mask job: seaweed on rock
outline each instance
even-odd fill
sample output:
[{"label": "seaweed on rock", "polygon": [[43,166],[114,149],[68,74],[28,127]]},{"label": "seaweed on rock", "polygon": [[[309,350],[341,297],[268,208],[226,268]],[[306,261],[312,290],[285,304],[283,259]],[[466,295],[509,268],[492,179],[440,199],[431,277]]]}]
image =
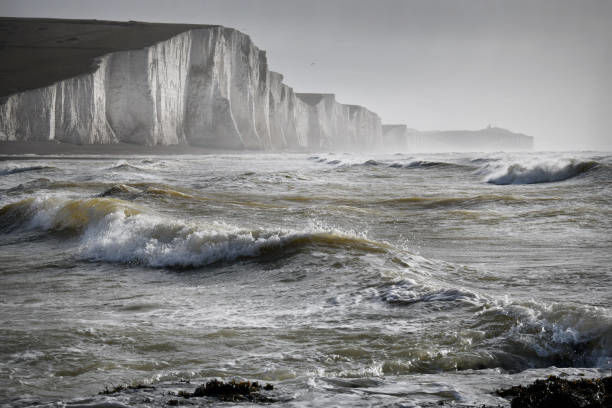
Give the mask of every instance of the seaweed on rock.
[{"label": "seaweed on rock", "polygon": [[612,408],[612,376],[598,379],[586,379],[570,380],[562,379],[556,376],[551,376],[543,380],[536,380],[533,384],[526,386],[516,386],[506,389],[498,390],[497,394],[503,397],[512,397],[511,406],[513,408]]}]

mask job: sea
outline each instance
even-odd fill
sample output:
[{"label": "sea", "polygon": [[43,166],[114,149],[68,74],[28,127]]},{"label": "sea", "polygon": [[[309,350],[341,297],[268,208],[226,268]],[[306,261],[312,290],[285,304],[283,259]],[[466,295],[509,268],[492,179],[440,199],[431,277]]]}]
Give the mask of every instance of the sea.
[{"label": "sea", "polygon": [[168,156],[40,155],[4,156],[0,162],[0,407],[78,407],[253,406],[255,402],[231,402],[208,397],[186,399],[178,395],[212,379],[269,382],[275,389],[264,392],[275,407],[433,407],[440,403],[455,406],[510,406],[495,390],[555,375],[568,378],[609,376],[612,368],[612,152],[321,154],[244,153]]}]

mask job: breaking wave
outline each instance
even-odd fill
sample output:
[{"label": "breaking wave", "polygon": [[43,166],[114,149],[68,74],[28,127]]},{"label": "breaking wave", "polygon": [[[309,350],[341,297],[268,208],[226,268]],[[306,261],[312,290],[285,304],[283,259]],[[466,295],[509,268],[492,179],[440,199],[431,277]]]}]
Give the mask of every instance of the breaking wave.
[{"label": "breaking wave", "polygon": [[[124,160],[120,160],[115,166],[108,168],[108,170],[117,171],[144,172],[148,171],[147,170],[141,167],[130,164]],[[142,161],[143,164],[146,164],[145,161]]]},{"label": "breaking wave", "polygon": [[[480,340],[485,344],[491,344],[501,348],[500,353],[495,353],[505,369],[522,369],[532,367],[545,367],[553,365],[563,367],[593,367],[610,368],[612,364],[612,317],[603,309],[595,307],[571,305],[560,303],[548,304],[534,301],[520,302],[512,302],[505,300],[496,300],[487,304],[476,315],[477,322],[473,328],[482,329],[487,335]],[[490,330],[496,326],[497,330]]]},{"label": "breaking wave", "polygon": [[450,163],[442,162],[430,161],[416,160],[404,165],[403,167],[406,168],[427,168],[447,166],[458,166],[458,165]]},{"label": "breaking wave", "polygon": [[414,281],[406,280],[400,283],[397,283],[385,288],[380,293],[380,299],[391,305],[400,306],[407,306],[422,302],[465,302],[477,305],[480,298],[476,293],[465,289],[455,288],[431,288],[416,284]]},{"label": "breaking wave", "polygon": [[554,365],[561,367],[593,367],[608,368],[612,366],[612,317],[603,309],[595,307],[571,305],[560,303],[549,304],[533,301],[514,301],[494,298],[460,287],[441,286],[431,282],[420,284],[410,279],[406,279],[381,286],[374,290],[373,297],[393,307],[423,307],[433,311],[463,307],[473,311],[473,319],[466,323],[459,334],[461,340],[478,349],[486,349],[491,346],[489,351],[476,356],[471,352],[457,352],[441,357],[442,361],[424,362],[435,367],[456,365],[462,369],[501,368],[514,371]]},{"label": "breaking wave", "polygon": [[0,169],[0,175],[7,175],[19,173],[37,171],[41,171],[56,170],[56,167],[50,166],[39,165],[37,166],[12,167],[3,168],[5,169]]},{"label": "breaking wave", "polygon": [[500,165],[496,165],[486,178],[487,183],[500,185],[519,184],[531,184],[563,181],[580,175],[587,172],[596,167],[600,163],[593,161],[582,161],[574,159],[563,159],[559,160],[554,160],[534,161],[526,163],[512,163]]},{"label": "breaking wave", "polygon": [[387,244],[371,241],[360,235],[318,226],[303,231],[281,230],[254,230],[244,229],[222,223],[201,224],[182,221],[148,213],[129,202],[114,198],[99,197],[87,199],[68,200],[57,198],[29,198],[0,208],[0,229],[8,230],[19,228],[40,229],[48,231],[70,231],[78,234],[80,240],[79,255],[84,259],[96,261],[139,264],[155,267],[175,267],[188,268],[261,256],[284,255],[292,251],[296,252],[308,246],[351,249],[369,253],[384,253],[390,248]]},{"label": "breaking wave", "polygon": [[[108,197],[131,198],[141,195],[151,195],[163,197],[187,199],[194,198],[192,195],[174,190],[166,187],[157,185],[155,186],[151,186],[136,184],[137,186],[125,184],[116,184],[99,194],[99,197]],[[145,187],[142,189],[137,187]]]},{"label": "breaking wave", "polygon": [[392,163],[387,167],[394,168],[417,169],[425,169],[448,168],[458,168],[463,169],[468,168],[472,168],[472,165],[467,165],[456,163],[442,162],[438,161],[418,160],[412,160],[408,162],[396,162]]},{"label": "breaking wave", "polygon": [[128,202],[113,198],[96,198],[69,200],[58,197],[32,197],[5,206],[0,209],[0,228],[4,230],[13,230],[17,228],[36,229],[60,231],[66,230],[81,231],[99,222],[111,214],[119,214],[128,217],[139,213],[143,210]]}]

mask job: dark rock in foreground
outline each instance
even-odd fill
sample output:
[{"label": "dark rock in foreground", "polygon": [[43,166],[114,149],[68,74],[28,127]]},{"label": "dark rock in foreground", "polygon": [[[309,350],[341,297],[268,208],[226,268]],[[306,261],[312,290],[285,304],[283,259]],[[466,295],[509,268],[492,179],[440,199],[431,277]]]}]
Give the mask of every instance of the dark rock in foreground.
[{"label": "dark rock in foreground", "polygon": [[176,390],[176,386],[182,387],[186,384],[190,384],[189,380],[180,380],[181,385],[175,383],[170,386],[170,390],[165,385],[155,386],[140,384],[122,384],[114,386],[107,386],[97,395],[110,396],[118,399],[112,402],[129,406],[143,404],[153,404],[148,406],[162,407],[167,406],[200,406],[209,404],[215,400],[226,402],[272,403],[289,401],[290,397],[279,395],[272,384],[266,383],[265,385],[258,382],[230,380],[226,382],[216,379],[212,379],[199,386],[192,393],[188,390]]},{"label": "dark rock in foreground", "polygon": [[108,387],[109,386],[105,386],[104,390],[98,393],[100,395],[110,395],[122,392],[126,390],[133,390],[150,389],[154,390],[155,388],[154,386],[144,385],[146,384],[126,385],[120,384],[120,385]]},{"label": "dark rock in foreground", "polygon": [[237,382],[233,380],[230,382],[225,382],[213,379],[196,388],[194,392],[190,393],[183,391],[179,392],[178,396],[185,398],[198,397],[214,397],[224,401],[240,401],[263,402],[276,402],[276,400],[267,396],[261,394],[261,390],[270,391],[274,389],[273,385],[269,384],[262,386],[257,382],[243,381],[245,382]]},{"label": "dark rock in foreground", "polygon": [[597,379],[564,380],[554,375],[544,380],[537,380],[529,386],[517,386],[497,391],[498,395],[505,397],[512,397],[511,408],[612,408],[612,377]]}]

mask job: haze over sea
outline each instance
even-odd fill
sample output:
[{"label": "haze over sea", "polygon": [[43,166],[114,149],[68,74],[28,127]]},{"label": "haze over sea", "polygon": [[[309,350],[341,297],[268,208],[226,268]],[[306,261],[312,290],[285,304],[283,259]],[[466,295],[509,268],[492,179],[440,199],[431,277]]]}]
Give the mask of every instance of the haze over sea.
[{"label": "haze over sea", "polygon": [[[414,406],[454,400],[457,404],[509,404],[492,391],[551,374],[594,377],[610,375],[612,364],[612,153],[590,152],[534,153],[390,154],[214,154],[198,156],[98,156],[76,157],[12,156],[0,162],[0,396],[2,406],[100,406],[165,406],[169,394],[212,377],[239,378],[272,383],[283,406]],[[96,394],[105,387],[123,383],[149,384],[155,387],[105,396]],[[229,405],[210,399],[211,405]]]}]

